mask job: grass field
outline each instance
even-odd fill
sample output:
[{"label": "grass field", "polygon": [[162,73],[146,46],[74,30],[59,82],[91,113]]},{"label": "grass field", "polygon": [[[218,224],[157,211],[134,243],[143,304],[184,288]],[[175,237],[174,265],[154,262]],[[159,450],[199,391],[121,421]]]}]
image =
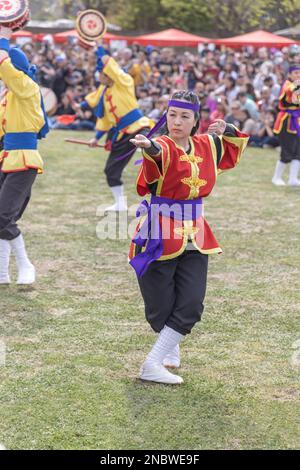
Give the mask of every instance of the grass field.
[{"label": "grass field", "polygon": [[[221,176],[213,193],[206,202],[206,216],[224,251],[222,255],[210,256],[209,279],[204,319],[182,343],[182,364],[180,372],[186,383],[179,387],[143,384],[137,380],[139,368],[156,337],[144,319],[143,305],[133,270],[127,264],[128,240],[99,240],[96,236],[96,226],[100,219],[96,214],[98,205],[112,201],[102,172],[105,158],[99,151],[64,143],[67,133],[54,131],[41,147],[47,170],[35,186],[31,204],[21,223],[30,255],[38,270],[38,281],[34,289],[19,288],[13,284],[0,289],[0,338],[6,346],[6,365],[0,366],[0,443],[9,449],[290,449],[300,447],[299,404],[299,378],[300,364],[296,341],[300,339],[299,322],[300,300],[299,278],[300,254],[300,189],[276,188],[269,182],[279,153],[272,150],[248,149],[238,168]],[[137,202],[134,185],[137,168],[131,163],[124,174],[130,204]]]}]

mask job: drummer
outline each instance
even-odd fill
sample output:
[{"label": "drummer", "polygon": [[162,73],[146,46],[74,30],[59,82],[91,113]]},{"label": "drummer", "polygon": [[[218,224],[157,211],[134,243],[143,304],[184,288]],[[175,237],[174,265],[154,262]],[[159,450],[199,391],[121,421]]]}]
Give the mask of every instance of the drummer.
[{"label": "drummer", "polygon": [[96,53],[97,57],[97,71],[100,72],[100,87],[95,91],[86,96],[85,100],[81,105],[82,109],[89,107],[93,109],[97,119],[96,128],[97,132],[95,137],[90,142],[90,146],[96,147],[100,138],[107,134],[106,150],[110,151],[104,171],[106,175],[108,185],[112,192],[114,199],[114,204],[106,208],[107,211],[126,211],[127,207],[122,178],[123,171],[130,160],[135,150],[135,146],[130,141],[137,133],[146,135],[150,129],[150,122],[148,118],[143,116],[142,112],[138,108],[133,78],[129,74],[124,72],[115,60],[109,56],[106,50],[100,45]]},{"label": "drummer", "polygon": [[3,149],[0,154],[0,284],[10,284],[9,267],[11,251],[15,255],[18,269],[18,277],[17,284],[29,285],[34,283],[36,278],[35,269],[27,254],[23,237],[17,223],[23,214],[29,202],[32,187],[37,175],[43,172],[43,161],[37,149],[37,140],[47,135],[49,129],[40,90],[35,77],[36,67],[30,65],[26,56],[19,48],[11,47],[9,41],[13,32],[10,28],[0,26],[0,76],[7,90],[0,104],[0,136],[3,142]]}]

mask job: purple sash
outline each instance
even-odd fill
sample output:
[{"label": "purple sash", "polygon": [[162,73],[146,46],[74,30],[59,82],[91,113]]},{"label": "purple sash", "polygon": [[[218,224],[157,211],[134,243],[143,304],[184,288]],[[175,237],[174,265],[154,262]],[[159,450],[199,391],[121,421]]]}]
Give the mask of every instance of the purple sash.
[{"label": "purple sash", "polygon": [[291,125],[290,129],[297,132],[297,135],[300,139],[300,126],[299,122],[300,114],[300,109],[295,109],[297,110],[285,110],[290,116],[291,114]]},{"label": "purple sash", "polygon": [[134,268],[138,277],[141,277],[147,271],[149,264],[161,257],[163,253],[163,243],[162,232],[159,221],[159,214],[180,221],[189,220],[196,221],[202,214],[203,205],[202,198],[191,200],[181,200],[169,199],[151,195],[150,206],[146,200],[143,200],[137,210],[136,216],[139,217],[147,214],[147,218],[132,241],[138,246],[143,247],[146,245],[145,251],[139,253],[130,261],[130,265]]}]

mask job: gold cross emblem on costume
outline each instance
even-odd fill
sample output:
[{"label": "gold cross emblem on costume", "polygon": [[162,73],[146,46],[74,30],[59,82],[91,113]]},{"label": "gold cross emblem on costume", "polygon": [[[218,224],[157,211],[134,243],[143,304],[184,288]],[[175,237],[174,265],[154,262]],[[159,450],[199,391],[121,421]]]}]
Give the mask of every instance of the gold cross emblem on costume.
[{"label": "gold cross emblem on costume", "polygon": [[183,183],[194,189],[198,189],[206,185],[207,184],[207,180],[198,178],[199,177],[190,177],[188,178],[184,178],[180,181]]},{"label": "gold cross emblem on costume", "polygon": [[187,237],[190,235],[194,235],[198,233],[199,229],[198,227],[190,227],[186,226],[184,227],[178,227],[174,229],[174,233],[178,235],[183,237]]},{"label": "gold cross emblem on costume", "polygon": [[200,163],[204,160],[203,159],[202,157],[198,157],[194,155],[189,156],[187,155],[183,155],[180,157],[180,161],[185,161],[191,163]]}]

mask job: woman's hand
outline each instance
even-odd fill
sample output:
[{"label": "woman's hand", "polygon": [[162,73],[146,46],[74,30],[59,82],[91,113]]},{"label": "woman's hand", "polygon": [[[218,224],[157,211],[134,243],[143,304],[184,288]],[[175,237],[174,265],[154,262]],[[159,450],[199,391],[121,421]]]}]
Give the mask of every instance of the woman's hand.
[{"label": "woman's hand", "polygon": [[73,109],[77,111],[80,111],[81,110],[81,106],[80,103],[76,102],[73,102],[72,105]]},{"label": "woman's hand", "polygon": [[300,102],[300,80],[295,80],[293,83],[295,90],[292,95],[292,103],[298,105]]},{"label": "woman's hand", "polygon": [[220,135],[224,134],[226,127],[226,122],[223,120],[219,119],[215,121],[208,127],[208,131],[206,131],[210,134],[214,133],[218,135]]},{"label": "woman's hand", "polygon": [[130,139],[130,142],[138,148],[150,148],[151,146],[151,142],[148,138],[141,134],[137,134],[134,139]]},{"label": "woman's hand", "polygon": [[295,80],[293,83],[294,87],[296,88],[300,87],[300,80]]}]

